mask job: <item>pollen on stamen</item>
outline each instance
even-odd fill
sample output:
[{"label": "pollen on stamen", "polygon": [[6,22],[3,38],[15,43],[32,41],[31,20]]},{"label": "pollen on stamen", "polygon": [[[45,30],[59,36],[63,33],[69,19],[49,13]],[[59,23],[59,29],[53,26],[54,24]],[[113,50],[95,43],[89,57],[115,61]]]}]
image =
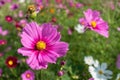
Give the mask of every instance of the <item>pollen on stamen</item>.
[{"label": "pollen on stamen", "polygon": [[38,50],[44,50],[46,47],[46,43],[43,41],[38,41],[36,44],[37,51]]},{"label": "pollen on stamen", "polygon": [[95,21],[91,21],[91,25],[94,29],[96,27],[97,23]]}]

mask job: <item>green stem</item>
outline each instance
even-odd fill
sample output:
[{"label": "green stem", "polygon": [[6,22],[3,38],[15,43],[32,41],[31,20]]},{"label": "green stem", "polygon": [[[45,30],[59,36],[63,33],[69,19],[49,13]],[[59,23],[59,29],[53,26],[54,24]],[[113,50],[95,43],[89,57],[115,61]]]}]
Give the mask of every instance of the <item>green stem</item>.
[{"label": "green stem", "polygon": [[10,69],[10,70],[15,77],[17,77],[17,76],[13,69]]},{"label": "green stem", "polygon": [[41,69],[40,72],[38,70],[36,76],[37,74],[37,80],[42,80],[41,75]]}]

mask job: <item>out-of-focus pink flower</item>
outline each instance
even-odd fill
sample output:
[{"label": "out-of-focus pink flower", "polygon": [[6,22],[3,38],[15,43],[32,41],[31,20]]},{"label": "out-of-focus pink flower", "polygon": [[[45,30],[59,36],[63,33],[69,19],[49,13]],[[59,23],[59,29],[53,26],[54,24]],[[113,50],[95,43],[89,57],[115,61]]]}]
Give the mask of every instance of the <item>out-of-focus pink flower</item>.
[{"label": "out-of-focus pink flower", "polygon": [[23,19],[19,21],[19,24],[23,27],[28,23],[26,19]]},{"label": "out-of-focus pink flower", "polygon": [[55,0],[55,2],[59,4],[62,3],[62,0]]},{"label": "out-of-focus pink flower", "polygon": [[4,54],[5,53],[0,52],[0,56],[1,58]]},{"label": "out-of-focus pink flower", "polygon": [[77,4],[76,2],[76,8],[82,8],[83,6],[83,4],[78,2]]},{"label": "out-of-focus pink flower", "polygon": [[61,61],[60,64],[62,66],[64,66],[66,63],[66,61]]},{"label": "out-of-focus pink flower", "polygon": [[0,25],[0,35],[5,36],[8,34],[8,30],[2,30],[2,27]]},{"label": "out-of-focus pink flower", "polygon": [[10,8],[11,10],[15,10],[19,8],[19,5],[15,3],[13,4],[11,4]]},{"label": "out-of-focus pink flower", "polygon": [[23,72],[21,76],[22,80],[35,80],[35,75],[33,71],[29,70],[25,71],[24,74]]},{"label": "out-of-focus pink flower", "polygon": [[[80,20],[78,21],[84,21],[79,23],[83,23],[84,26],[90,29],[91,30],[92,30],[107,38],[108,38],[109,34],[108,31],[108,27],[109,29],[107,22],[106,22],[100,17],[100,13],[98,11],[89,9],[88,10],[84,12],[85,18],[80,18]],[[82,19],[83,20],[81,20],[81,19]],[[85,24],[86,25],[84,25],[84,24]]]},{"label": "out-of-focus pink flower", "polygon": [[7,42],[6,40],[0,40],[0,45],[4,45],[8,43]]},{"label": "out-of-focus pink flower", "polygon": [[116,9],[115,8],[114,1],[107,1],[105,4],[105,6],[111,9],[112,10]]},{"label": "out-of-focus pink flower", "polygon": [[120,68],[120,53],[117,57],[116,65],[119,70]]},{"label": "out-of-focus pink flower", "polygon": [[9,16],[9,15],[5,17],[5,20],[10,23],[10,22],[14,21],[13,20],[12,16]]},{"label": "out-of-focus pink flower", "polygon": [[42,69],[46,69],[48,65],[48,63],[56,63],[57,58],[64,56],[65,56],[68,49],[68,43],[64,42],[61,42],[60,40],[61,36],[59,32],[58,33],[56,27],[53,27],[53,25],[49,23],[46,23],[39,26],[37,23],[33,22],[32,22],[28,24],[23,28],[23,31],[21,35],[21,42],[24,47],[18,49],[18,53],[20,53],[24,56],[28,56],[27,63],[31,68],[37,70]]},{"label": "out-of-focus pink flower", "polygon": [[63,76],[64,75],[64,71],[62,70],[61,70],[58,72],[58,76]]},{"label": "out-of-focus pink flower", "polygon": [[23,11],[21,9],[18,14],[18,15],[21,19],[23,16]]},{"label": "out-of-focus pink flower", "polygon": [[13,1],[11,0],[5,0],[5,2],[11,3]]},{"label": "out-of-focus pink flower", "polygon": [[0,68],[0,77],[1,77],[3,72],[2,68]]},{"label": "out-of-focus pink flower", "polygon": [[69,4],[70,7],[75,7],[75,3],[72,1],[70,1]]},{"label": "out-of-focus pink flower", "polygon": [[0,2],[0,7],[1,7],[6,3],[2,0]]},{"label": "out-of-focus pink flower", "polygon": [[68,28],[68,35],[72,35],[73,29],[72,28]]},{"label": "out-of-focus pink flower", "polygon": [[56,17],[53,17],[51,21],[51,22],[56,23],[57,20]]},{"label": "out-of-focus pink flower", "polygon": [[118,27],[117,30],[120,31],[120,27]]}]

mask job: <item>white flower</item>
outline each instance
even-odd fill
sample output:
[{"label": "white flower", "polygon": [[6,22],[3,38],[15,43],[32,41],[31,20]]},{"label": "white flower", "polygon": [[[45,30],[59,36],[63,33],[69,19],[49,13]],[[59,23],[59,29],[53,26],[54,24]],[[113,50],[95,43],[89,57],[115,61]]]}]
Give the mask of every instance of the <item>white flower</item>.
[{"label": "white flower", "polygon": [[76,25],[74,29],[79,33],[84,33],[85,31],[85,26],[78,24],[77,27]]},{"label": "white flower", "polygon": [[94,66],[89,66],[89,71],[92,76],[94,79],[95,80],[107,80],[112,78],[111,75],[112,75],[112,71],[108,70],[106,70],[107,68],[107,64],[106,63],[102,63],[100,66],[99,63],[96,59],[96,63],[95,61]]},{"label": "white flower", "polygon": [[19,0],[19,3],[24,3],[26,1],[24,0]]},{"label": "white flower", "polygon": [[94,64],[94,61],[92,56],[85,56],[84,59],[85,64],[91,65]]},{"label": "white flower", "polygon": [[116,80],[120,80],[120,73],[118,75],[117,73],[117,77]]}]

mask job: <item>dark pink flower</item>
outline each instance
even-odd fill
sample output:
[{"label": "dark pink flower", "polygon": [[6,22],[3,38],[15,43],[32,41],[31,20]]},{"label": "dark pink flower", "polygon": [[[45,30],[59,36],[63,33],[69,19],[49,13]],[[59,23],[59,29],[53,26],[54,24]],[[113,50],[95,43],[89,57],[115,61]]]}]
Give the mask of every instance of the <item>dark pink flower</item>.
[{"label": "dark pink flower", "polygon": [[9,15],[5,17],[5,20],[8,22],[12,22],[13,20],[12,16],[9,16]]},{"label": "dark pink flower", "polygon": [[28,56],[27,60],[27,64],[33,69],[37,70],[42,69],[46,69],[48,65],[48,63],[56,63],[57,58],[64,56],[65,56],[66,53],[68,49],[68,44],[66,42],[62,42],[60,41],[61,37],[60,33],[58,32],[57,31],[56,26],[55,28],[52,24],[48,23],[43,24],[39,26],[37,23],[33,22],[32,22],[28,24],[23,28],[23,30],[21,36],[21,42],[23,46],[23,47],[18,49],[18,53],[20,53],[24,56]]},{"label": "dark pink flower", "polygon": [[7,66],[7,67],[11,68],[15,68],[17,66],[18,62],[16,61],[18,61],[16,57],[12,56],[11,56],[7,57],[7,58],[5,62]]},{"label": "dark pink flower", "polygon": [[63,76],[64,75],[64,71],[62,70],[61,70],[58,72],[58,76]]},{"label": "dark pink flower", "polygon": [[62,66],[64,66],[66,63],[66,61],[61,61],[60,64]]},{"label": "dark pink flower", "polygon": [[7,42],[6,40],[0,40],[0,45],[4,45],[8,43]]},{"label": "dark pink flower", "polygon": [[81,24],[82,22],[82,26],[83,25],[90,29],[91,30],[92,30],[107,38],[108,38],[109,34],[108,31],[108,27],[109,29],[107,22],[106,22],[100,17],[100,13],[98,11],[90,9],[88,9],[88,10],[84,12],[85,18],[80,18],[79,22],[80,21]]},{"label": "dark pink flower", "polygon": [[0,7],[1,7],[5,4],[4,0],[1,0],[0,3]]},{"label": "dark pink flower", "polygon": [[14,5],[13,3],[10,7],[11,10],[15,10],[19,8],[19,5],[14,3]]},{"label": "dark pink flower", "polygon": [[22,80],[35,80],[35,75],[33,71],[29,70],[25,71],[24,74],[23,72],[21,76]]}]

